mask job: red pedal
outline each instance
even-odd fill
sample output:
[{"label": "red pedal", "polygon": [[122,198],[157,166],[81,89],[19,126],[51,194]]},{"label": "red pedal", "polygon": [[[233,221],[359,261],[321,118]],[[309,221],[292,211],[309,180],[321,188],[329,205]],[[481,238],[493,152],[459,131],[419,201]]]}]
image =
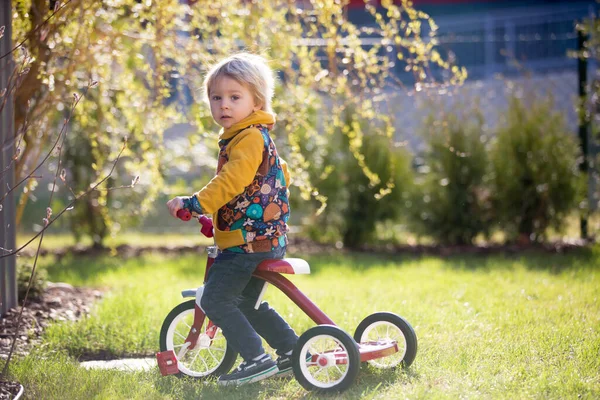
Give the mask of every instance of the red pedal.
[{"label": "red pedal", "polygon": [[175,354],[172,350],[168,350],[168,351],[156,353],[156,356],[159,368],[162,375],[165,376],[173,374],[176,374],[180,372],[178,368],[177,361]]}]

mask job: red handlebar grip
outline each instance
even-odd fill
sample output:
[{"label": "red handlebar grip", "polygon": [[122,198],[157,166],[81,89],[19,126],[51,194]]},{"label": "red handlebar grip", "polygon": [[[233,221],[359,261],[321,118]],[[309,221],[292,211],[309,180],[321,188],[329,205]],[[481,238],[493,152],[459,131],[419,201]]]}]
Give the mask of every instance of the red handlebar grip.
[{"label": "red handlebar grip", "polygon": [[[214,236],[213,229],[213,224],[211,219],[203,215],[198,218],[200,224],[202,225],[201,232],[205,236],[210,238]],[[189,210],[185,209],[179,209],[176,214],[178,218],[184,221],[188,221],[192,218],[192,214]]]},{"label": "red handlebar grip", "polygon": [[192,217],[192,215],[190,211],[186,209],[181,209],[177,211],[177,217],[182,220],[185,221],[189,221]]},{"label": "red handlebar grip", "polygon": [[213,224],[211,219],[203,215],[199,217],[199,222],[200,222],[202,226],[201,231],[202,234],[209,238],[214,236],[213,229]]}]

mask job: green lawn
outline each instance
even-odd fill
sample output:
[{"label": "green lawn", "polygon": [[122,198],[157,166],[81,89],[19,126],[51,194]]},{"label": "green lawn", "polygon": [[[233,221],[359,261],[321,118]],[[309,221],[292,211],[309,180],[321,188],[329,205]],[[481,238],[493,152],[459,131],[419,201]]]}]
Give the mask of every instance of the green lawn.
[{"label": "green lawn", "polygon": [[[203,244],[208,246],[212,241],[198,234],[200,228],[192,229],[188,228],[188,234],[179,232],[163,233],[124,232],[114,237],[108,237],[105,242],[106,247],[115,247],[124,244],[134,246],[167,246],[171,244],[179,246]],[[87,247],[92,245],[92,239],[85,237],[77,244],[72,234],[65,233],[58,233],[48,232],[44,236],[42,249],[53,250],[78,245]],[[24,245],[32,239],[36,234],[34,233],[21,233],[17,235],[17,244],[19,247]],[[26,247],[31,253],[36,251],[39,242],[39,238],[37,238]]]},{"label": "green lawn", "polygon": [[[546,255],[532,254],[480,257],[425,258],[368,254],[313,255],[308,258],[313,272],[310,276],[298,276],[291,279],[342,328],[351,334],[362,319],[374,311],[391,311],[402,315],[413,325],[419,340],[419,350],[414,364],[406,371],[383,371],[364,367],[351,389],[335,397],[309,394],[308,398],[373,399],[540,398],[600,398],[600,247],[568,255]],[[158,349],[158,334],[164,315],[181,301],[179,290],[199,285],[203,275],[204,257],[188,255],[172,258],[154,255],[126,260],[110,257],[91,259],[65,258],[59,262],[45,258],[51,280],[110,289],[90,317],[73,324],[55,324],[48,329],[44,344],[31,355],[13,363],[11,373],[25,386],[27,398],[36,399],[223,399],[275,399],[306,398],[308,393],[294,380],[269,380],[240,389],[217,387],[215,383],[161,376],[158,371],[132,373],[116,371],[89,371],[77,366],[78,355],[103,351],[115,354],[154,354]],[[300,334],[314,324],[289,301],[271,287],[267,298]]]}]

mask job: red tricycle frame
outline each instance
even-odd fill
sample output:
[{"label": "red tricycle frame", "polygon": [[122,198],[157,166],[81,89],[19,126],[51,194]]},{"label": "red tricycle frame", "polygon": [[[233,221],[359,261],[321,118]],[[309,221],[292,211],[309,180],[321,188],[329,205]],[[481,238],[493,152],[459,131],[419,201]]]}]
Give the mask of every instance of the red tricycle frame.
[{"label": "red tricycle frame", "polygon": [[[403,318],[391,313],[375,313],[364,319],[359,326],[353,338],[344,332],[318,307],[288,279],[283,274],[310,273],[308,263],[300,259],[287,258],[266,260],[260,263],[252,275],[266,282],[256,304],[256,308],[260,304],[269,283],[279,289],[307,315],[318,326],[309,330],[299,338],[299,343],[304,345],[316,336],[333,336],[345,351],[327,351],[322,354],[310,354],[305,363],[320,367],[341,365],[367,361],[379,366],[374,360],[390,356],[402,351],[401,365],[408,367],[416,356],[417,339],[413,329]],[[166,319],[161,332],[161,352],[156,354],[162,375],[175,374],[180,372],[176,361],[198,345],[200,336],[204,338],[201,342],[210,345],[218,331],[218,327],[209,320],[203,332],[206,317],[199,305],[198,292],[197,297],[194,303],[193,320],[179,354],[175,354],[174,349],[169,349],[162,337],[167,323],[172,324],[171,313]],[[301,385],[310,390],[335,391],[344,390],[350,385],[358,370],[358,366],[353,366],[352,374],[345,379],[331,383],[322,383],[307,375],[308,368],[295,356],[294,373]],[[398,340],[364,339],[368,333],[382,324],[389,330],[391,326],[399,332],[403,342],[400,348]],[[198,219],[202,226],[202,233],[212,238],[212,221],[201,215]],[[204,284],[217,253],[216,248],[210,247],[204,277]],[[181,210],[177,215],[184,220],[190,220],[192,215]],[[196,292],[192,290],[183,292],[189,295]],[[202,287],[198,289],[201,298]]]}]

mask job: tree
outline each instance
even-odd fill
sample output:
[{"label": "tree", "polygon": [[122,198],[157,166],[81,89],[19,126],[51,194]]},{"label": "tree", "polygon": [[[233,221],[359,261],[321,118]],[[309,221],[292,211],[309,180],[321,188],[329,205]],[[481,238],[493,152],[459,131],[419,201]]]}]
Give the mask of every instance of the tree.
[{"label": "tree", "polygon": [[[416,10],[405,0],[400,6],[386,0],[378,10],[367,2],[365,7],[373,19],[372,27],[360,28],[347,21],[344,1],[312,1],[308,4],[279,0],[269,2],[219,1],[207,5],[200,2],[172,0],[158,2],[73,0],[53,3],[53,10],[42,0],[15,1],[15,37],[26,38],[19,61],[28,65],[29,72],[17,91],[16,124],[21,145],[16,167],[17,177],[21,179],[35,167],[52,141],[52,127],[61,121],[66,99],[78,93],[92,80],[99,85],[70,127],[77,137],[77,147],[86,148],[93,162],[77,166],[78,170],[87,169],[85,180],[80,173],[74,185],[92,182],[105,172],[123,138],[128,137],[129,147],[125,154],[126,162],[115,175],[140,175],[140,186],[118,200],[123,206],[110,212],[82,212],[77,219],[90,217],[85,234],[91,234],[98,246],[114,221],[141,215],[163,189],[164,165],[163,130],[174,121],[192,121],[198,129],[190,144],[206,139],[213,129],[208,110],[200,98],[202,77],[207,63],[243,49],[263,53],[273,60],[273,67],[282,73],[274,105],[280,128],[275,133],[288,139],[284,150],[296,172],[295,184],[300,187],[305,198],[316,196],[325,204],[303,172],[310,161],[300,150],[300,131],[305,132],[301,140],[314,140],[321,135],[330,135],[344,123],[334,114],[322,113],[318,126],[308,126],[307,103],[318,103],[322,109],[329,100],[336,107],[357,106],[361,119],[383,125],[387,135],[392,121],[380,107],[386,99],[372,100],[396,81],[395,72],[400,62],[412,73],[415,82],[434,84],[433,69],[448,71],[448,82],[459,82],[465,78],[466,72],[447,63],[436,50],[435,24],[427,15]],[[358,139],[348,144],[371,184],[376,184],[378,178],[361,159]],[[192,105],[183,107],[170,98],[187,90],[193,98]],[[106,206],[118,196],[90,198],[89,209]],[[28,180],[20,204],[20,214],[36,180]],[[76,158],[71,158],[66,173],[67,180],[74,183]],[[72,140],[64,145],[76,146]]]},{"label": "tree", "polygon": [[[157,17],[153,29],[149,26],[143,28],[143,20],[135,14],[135,1],[107,4],[103,2],[72,0],[64,3],[54,2],[54,9],[49,9],[46,1],[16,1],[15,7],[15,36],[26,38],[19,61],[28,65],[29,71],[16,93],[15,123],[18,129],[21,156],[16,163],[17,180],[23,179],[40,164],[41,158],[55,138],[56,127],[61,124],[70,98],[79,96],[91,80],[98,83],[88,100],[81,105],[82,111],[70,124],[74,133],[64,145],[72,148],[67,153],[67,168],[75,166],[76,143],[89,151],[85,162],[65,171],[66,179],[76,191],[85,190],[111,167],[110,162],[120,150],[123,141],[126,137],[130,146],[125,154],[126,161],[115,176],[138,175],[141,169],[146,186],[127,194],[130,206],[110,214],[103,210],[107,204],[108,195],[90,196],[80,210],[75,210],[73,227],[88,226],[83,232],[90,235],[96,245],[100,245],[113,220],[123,220],[139,214],[150,205],[161,185],[160,163],[155,162],[162,154],[162,133],[171,114],[161,106],[166,94],[165,69],[159,42],[149,40],[139,40],[134,36],[144,34],[151,38],[159,36],[156,27],[165,20]],[[29,195],[35,187],[36,179],[26,181],[17,216],[19,220]],[[49,166],[50,172],[65,167],[52,162]],[[157,61],[152,65],[143,54],[151,54]],[[78,193],[72,192],[70,198]]]}]

